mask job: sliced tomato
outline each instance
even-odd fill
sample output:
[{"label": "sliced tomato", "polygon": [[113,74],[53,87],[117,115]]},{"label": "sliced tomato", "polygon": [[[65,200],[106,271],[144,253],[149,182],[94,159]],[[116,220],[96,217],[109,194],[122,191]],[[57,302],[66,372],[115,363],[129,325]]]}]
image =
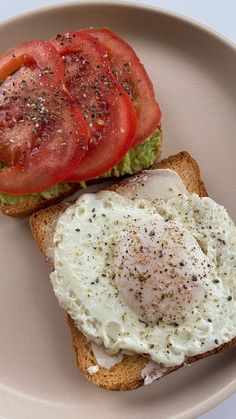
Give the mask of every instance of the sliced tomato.
[{"label": "sliced tomato", "polygon": [[134,51],[131,46],[118,36],[109,30],[104,28],[105,29],[86,29],[86,32],[90,34],[97,39],[101,46],[105,49],[110,60],[110,64],[114,75],[127,91],[131,98],[137,113],[137,129],[134,142],[134,146],[146,140],[160,123],[161,113],[159,106],[155,99],[154,89],[151,81],[143,65]]},{"label": "sliced tomato", "polygon": [[86,120],[89,124],[90,132],[90,140],[89,149],[84,158],[74,173],[69,176],[67,180],[72,181],[79,181],[91,179],[100,175],[114,166],[126,153],[133,144],[136,127],[136,115],[131,101],[128,94],[118,83],[110,71],[110,64],[106,53],[97,43],[96,39],[87,33],[79,32],[70,32],[63,35],[59,35],[51,41],[60,53],[65,66],[65,76],[68,90],[73,96],[83,112]]},{"label": "sliced tomato", "polygon": [[50,43],[42,41],[33,41],[24,43],[6,52],[0,59],[0,77],[2,81],[0,88],[0,162],[5,163],[5,168],[0,170],[0,191],[9,194],[27,194],[38,192],[63,180],[74,170],[85,154],[87,147],[88,129],[82,114],[70,95],[66,91],[64,85],[64,66],[57,51]]},{"label": "sliced tomato", "polygon": [[130,103],[129,99],[126,94],[121,96],[116,92],[115,94],[111,94],[110,98],[106,97],[109,102],[109,117],[107,121],[101,138],[98,145],[91,147],[75,171],[68,177],[67,181],[71,182],[84,181],[95,178],[99,176],[112,168],[121,160],[131,147],[136,130],[136,117],[134,109]]},{"label": "sliced tomato", "polygon": [[59,56],[52,45],[46,41],[36,40],[38,41],[31,41],[23,43],[6,51],[0,58],[0,82],[3,82],[8,76],[12,74],[23,66],[27,66],[35,65],[40,71],[40,77],[43,79],[47,79],[47,84],[52,87],[63,81],[64,75],[64,69]]}]

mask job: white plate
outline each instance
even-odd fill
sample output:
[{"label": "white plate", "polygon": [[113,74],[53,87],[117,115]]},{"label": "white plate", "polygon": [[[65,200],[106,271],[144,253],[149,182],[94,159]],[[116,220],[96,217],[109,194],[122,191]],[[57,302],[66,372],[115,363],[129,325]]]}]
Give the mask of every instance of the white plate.
[{"label": "white plate", "polygon": [[[8,418],[21,419],[48,418],[113,418],[177,418],[195,417],[234,392],[236,388],[236,362],[233,350],[212,357],[180,370],[151,385],[132,392],[118,393],[101,390],[86,381],[76,367],[64,312],[58,308],[48,280],[48,271],[43,259],[31,238],[27,220],[15,220],[0,215],[1,230],[0,245],[0,277],[1,281],[0,304],[0,414]],[[232,217],[236,222],[236,143],[235,139],[236,125],[235,113],[236,105],[236,56],[234,46],[216,34],[194,22],[158,9],[131,4],[114,4],[87,1],[78,4],[58,6],[34,12],[9,21],[0,27],[1,51],[25,39],[48,38],[59,32],[87,26],[109,26],[132,44],[142,59],[153,81],[163,112],[164,146],[163,157],[185,149],[198,160],[207,189],[210,195],[227,207]]]}]

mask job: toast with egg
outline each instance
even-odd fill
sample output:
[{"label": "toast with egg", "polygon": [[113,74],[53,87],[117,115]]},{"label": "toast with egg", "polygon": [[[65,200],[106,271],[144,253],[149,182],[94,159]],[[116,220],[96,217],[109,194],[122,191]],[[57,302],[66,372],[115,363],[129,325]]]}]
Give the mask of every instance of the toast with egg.
[{"label": "toast with egg", "polygon": [[[228,342],[217,346],[213,349],[194,356],[190,356],[180,365],[163,368],[161,367],[157,370],[156,365],[148,361],[147,357],[140,355],[123,355],[123,359],[110,368],[106,367],[97,367],[97,358],[94,354],[93,344],[80,332],[72,318],[68,315],[67,317],[72,336],[72,341],[76,356],[77,365],[88,380],[101,387],[112,390],[129,390],[138,388],[144,384],[148,384],[174,371],[187,364],[189,365],[198,360],[207,357],[225,349],[230,348],[236,345],[236,339],[235,337]],[[51,269],[53,269],[53,261],[52,257],[54,233],[58,218],[71,203],[67,203],[47,208],[36,213],[30,217],[30,224],[33,236],[49,263]],[[154,169],[171,169],[177,173],[182,180],[187,190],[191,194],[195,193],[202,197],[208,196],[206,190],[200,176],[200,171],[197,162],[186,152],[182,152],[160,162],[155,165]],[[109,187],[109,189],[129,198],[133,199],[138,196],[146,172],[142,172]]]}]

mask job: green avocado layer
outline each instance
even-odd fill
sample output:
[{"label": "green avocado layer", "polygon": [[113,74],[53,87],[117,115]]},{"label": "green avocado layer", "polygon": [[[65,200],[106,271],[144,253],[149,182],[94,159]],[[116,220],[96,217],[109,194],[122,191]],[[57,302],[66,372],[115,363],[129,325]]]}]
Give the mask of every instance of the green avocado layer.
[{"label": "green avocado layer", "polygon": [[70,190],[71,188],[71,183],[64,182],[55,185],[39,193],[35,193],[27,195],[9,195],[4,193],[0,193],[0,206],[19,205],[24,205],[26,201],[30,200],[32,203],[36,203],[43,200],[49,200],[55,198],[61,194],[66,192]]},{"label": "green avocado layer", "polygon": [[[159,128],[154,131],[154,132],[144,143],[129,151],[121,161],[112,169],[103,175],[102,178],[111,177],[120,177],[129,174],[133,174],[143,169],[146,169],[154,164],[161,141],[161,133]],[[51,187],[41,192],[28,195],[11,195],[0,193],[0,206],[18,205],[22,205],[29,199],[33,202],[37,203],[39,201],[52,199],[70,190],[72,184],[67,182],[62,182]],[[80,186],[85,187],[84,183]]]},{"label": "green avocado layer", "polygon": [[142,170],[146,169],[153,165],[156,160],[156,156],[157,156],[161,141],[161,134],[160,129],[156,129],[150,137],[142,144],[130,150],[120,162],[109,171],[101,177],[118,177],[130,174],[130,175]]}]

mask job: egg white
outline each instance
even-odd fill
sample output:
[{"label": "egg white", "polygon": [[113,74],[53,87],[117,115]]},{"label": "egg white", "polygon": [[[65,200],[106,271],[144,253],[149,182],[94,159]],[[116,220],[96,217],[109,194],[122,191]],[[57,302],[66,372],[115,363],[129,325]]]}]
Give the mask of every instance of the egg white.
[{"label": "egg white", "polygon": [[[187,357],[206,352],[232,339],[236,334],[236,229],[225,209],[209,198],[201,198],[195,194],[191,195],[180,193],[167,200],[159,199],[152,201],[141,199],[131,200],[109,191],[103,191],[96,194],[85,194],[59,217],[54,238],[54,253],[55,269],[51,276],[51,281],[60,305],[67,311],[74,320],[76,325],[88,339],[100,345],[103,344],[109,354],[115,354],[121,350],[126,353],[137,353],[149,355],[152,360],[167,367],[181,364]],[[139,315],[127,303],[118,290],[114,283],[113,249],[117,244],[122,231],[129,231],[131,223],[138,221],[144,225],[150,225],[153,219],[160,216],[166,221],[175,222],[189,231],[199,244],[205,257],[209,260],[210,267],[206,278],[201,278],[201,286],[206,296],[201,303],[188,310],[183,321],[176,326],[163,323],[155,325],[142,322]]]}]

